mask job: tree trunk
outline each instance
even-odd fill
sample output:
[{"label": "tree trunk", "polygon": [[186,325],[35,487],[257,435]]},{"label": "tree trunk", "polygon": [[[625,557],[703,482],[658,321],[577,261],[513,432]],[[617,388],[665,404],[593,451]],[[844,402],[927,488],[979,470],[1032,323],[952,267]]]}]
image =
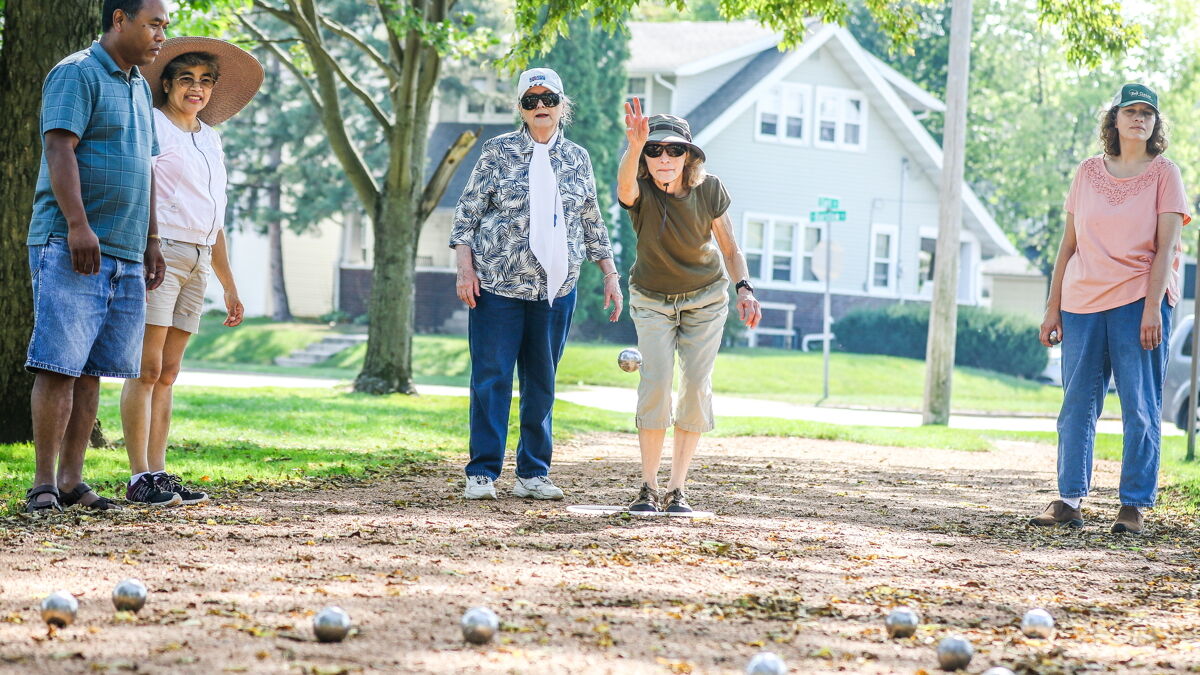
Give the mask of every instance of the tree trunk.
[{"label": "tree trunk", "polygon": [[276,321],[290,321],[294,318],[291,313],[285,282],[282,248],[282,187],[279,181],[278,168],[282,161],[282,147],[277,145],[271,150],[270,165],[273,169],[272,174],[272,182],[268,188],[268,204],[272,214],[268,227],[268,234],[272,303],[272,319]]},{"label": "tree trunk", "polygon": [[935,255],[934,286],[927,346],[926,373],[923,407],[923,424],[948,425],[951,406],[952,375],[955,356],[958,281],[967,106],[967,100],[972,22],[972,0],[953,0],[952,9],[949,66],[943,147],[944,153],[940,189],[939,228]]},{"label": "tree trunk", "polygon": [[0,329],[0,442],[20,442],[32,439],[30,400],[32,378],[23,369],[32,322],[30,279],[25,245],[42,145],[39,131],[41,88],[45,76],[60,59],[87,46],[98,34],[100,26],[100,4],[94,0],[61,0],[51,3],[40,0],[7,0],[4,12],[4,39],[0,59],[0,205],[0,300],[0,315],[5,319]]}]

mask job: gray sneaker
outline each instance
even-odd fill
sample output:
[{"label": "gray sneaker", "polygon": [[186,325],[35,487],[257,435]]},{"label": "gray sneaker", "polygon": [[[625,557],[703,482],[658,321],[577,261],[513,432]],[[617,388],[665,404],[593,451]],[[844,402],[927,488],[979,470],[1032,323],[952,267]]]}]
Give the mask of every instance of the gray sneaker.
[{"label": "gray sneaker", "polygon": [[467,476],[463,497],[467,499],[497,499],[497,494],[495,489],[494,480],[484,475]]},{"label": "gray sneaker", "polygon": [[537,476],[527,479],[517,478],[513,490],[513,494],[518,497],[545,500],[561,500],[564,496],[563,491],[559,488],[546,476]]}]

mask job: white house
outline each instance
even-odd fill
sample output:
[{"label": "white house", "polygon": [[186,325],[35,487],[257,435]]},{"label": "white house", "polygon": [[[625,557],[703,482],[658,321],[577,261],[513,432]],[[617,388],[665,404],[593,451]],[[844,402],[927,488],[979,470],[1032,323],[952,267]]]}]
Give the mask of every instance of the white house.
[{"label": "white house", "polygon": [[[733,199],[729,215],[735,224],[760,299],[766,308],[763,329],[750,335],[751,344],[798,345],[802,335],[821,331],[823,245],[831,245],[833,318],[855,307],[929,300],[936,238],[941,149],[919,121],[922,115],[944,110],[943,104],[878,59],[867,53],[843,27],[814,24],[801,46],[789,52],[778,51],[779,36],[752,22],[633,23],[627,95],[641,97],[648,112],[677,114],[689,119],[697,143],[706,150],[709,171],[721,177]],[[446,245],[455,202],[479,153],[477,144],[424,229],[419,244],[417,325],[423,331],[454,332],[466,328],[453,287],[453,257]],[[501,102],[508,81],[483,76],[473,83],[480,95],[439,103],[429,148],[433,163],[461,129],[483,127],[484,139],[514,128],[510,105]],[[981,261],[1017,253],[975,194],[964,184],[959,303],[984,304]],[[329,283],[337,306],[352,316],[365,310],[370,278],[370,242],[366,225],[352,225],[342,233],[337,278]],[[810,219],[823,199],[835,199],[846,220],[828,224]]]}]

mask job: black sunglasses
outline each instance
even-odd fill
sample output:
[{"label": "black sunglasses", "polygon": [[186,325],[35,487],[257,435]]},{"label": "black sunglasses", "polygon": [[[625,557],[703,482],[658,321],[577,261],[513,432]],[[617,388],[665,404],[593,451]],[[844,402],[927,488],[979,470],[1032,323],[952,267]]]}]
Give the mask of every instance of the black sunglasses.
[{"label": "black sunglasses", "polygon": [[531,94],[521,97],[520,102],[523,109],[528,110],[533,110],[537,108],[539,101],[549,108],[557,107],[561,101],[560,95],[552,92],[539,94]]},{"label": "black sunglasses", "polygon": [[687,150],[687,146],[677,143],[664,145],[662,144],[648,144],[644,146],[643,152],[647,157],[656,158],[660,157],[664,151],[669,157],[676,158],[684,155]]}]

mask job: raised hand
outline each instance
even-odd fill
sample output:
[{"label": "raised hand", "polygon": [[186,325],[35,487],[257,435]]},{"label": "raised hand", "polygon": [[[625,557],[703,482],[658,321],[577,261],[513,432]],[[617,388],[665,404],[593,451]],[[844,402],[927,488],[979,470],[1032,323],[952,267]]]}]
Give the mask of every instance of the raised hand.
[{"label": "raised hand", "polygon": [[625,122],[627,139],[631,148],[640,149],[647,141],[649,133],[648,117],[643,114],[639,97],[634,97],[631,102],[625,102]]}]

